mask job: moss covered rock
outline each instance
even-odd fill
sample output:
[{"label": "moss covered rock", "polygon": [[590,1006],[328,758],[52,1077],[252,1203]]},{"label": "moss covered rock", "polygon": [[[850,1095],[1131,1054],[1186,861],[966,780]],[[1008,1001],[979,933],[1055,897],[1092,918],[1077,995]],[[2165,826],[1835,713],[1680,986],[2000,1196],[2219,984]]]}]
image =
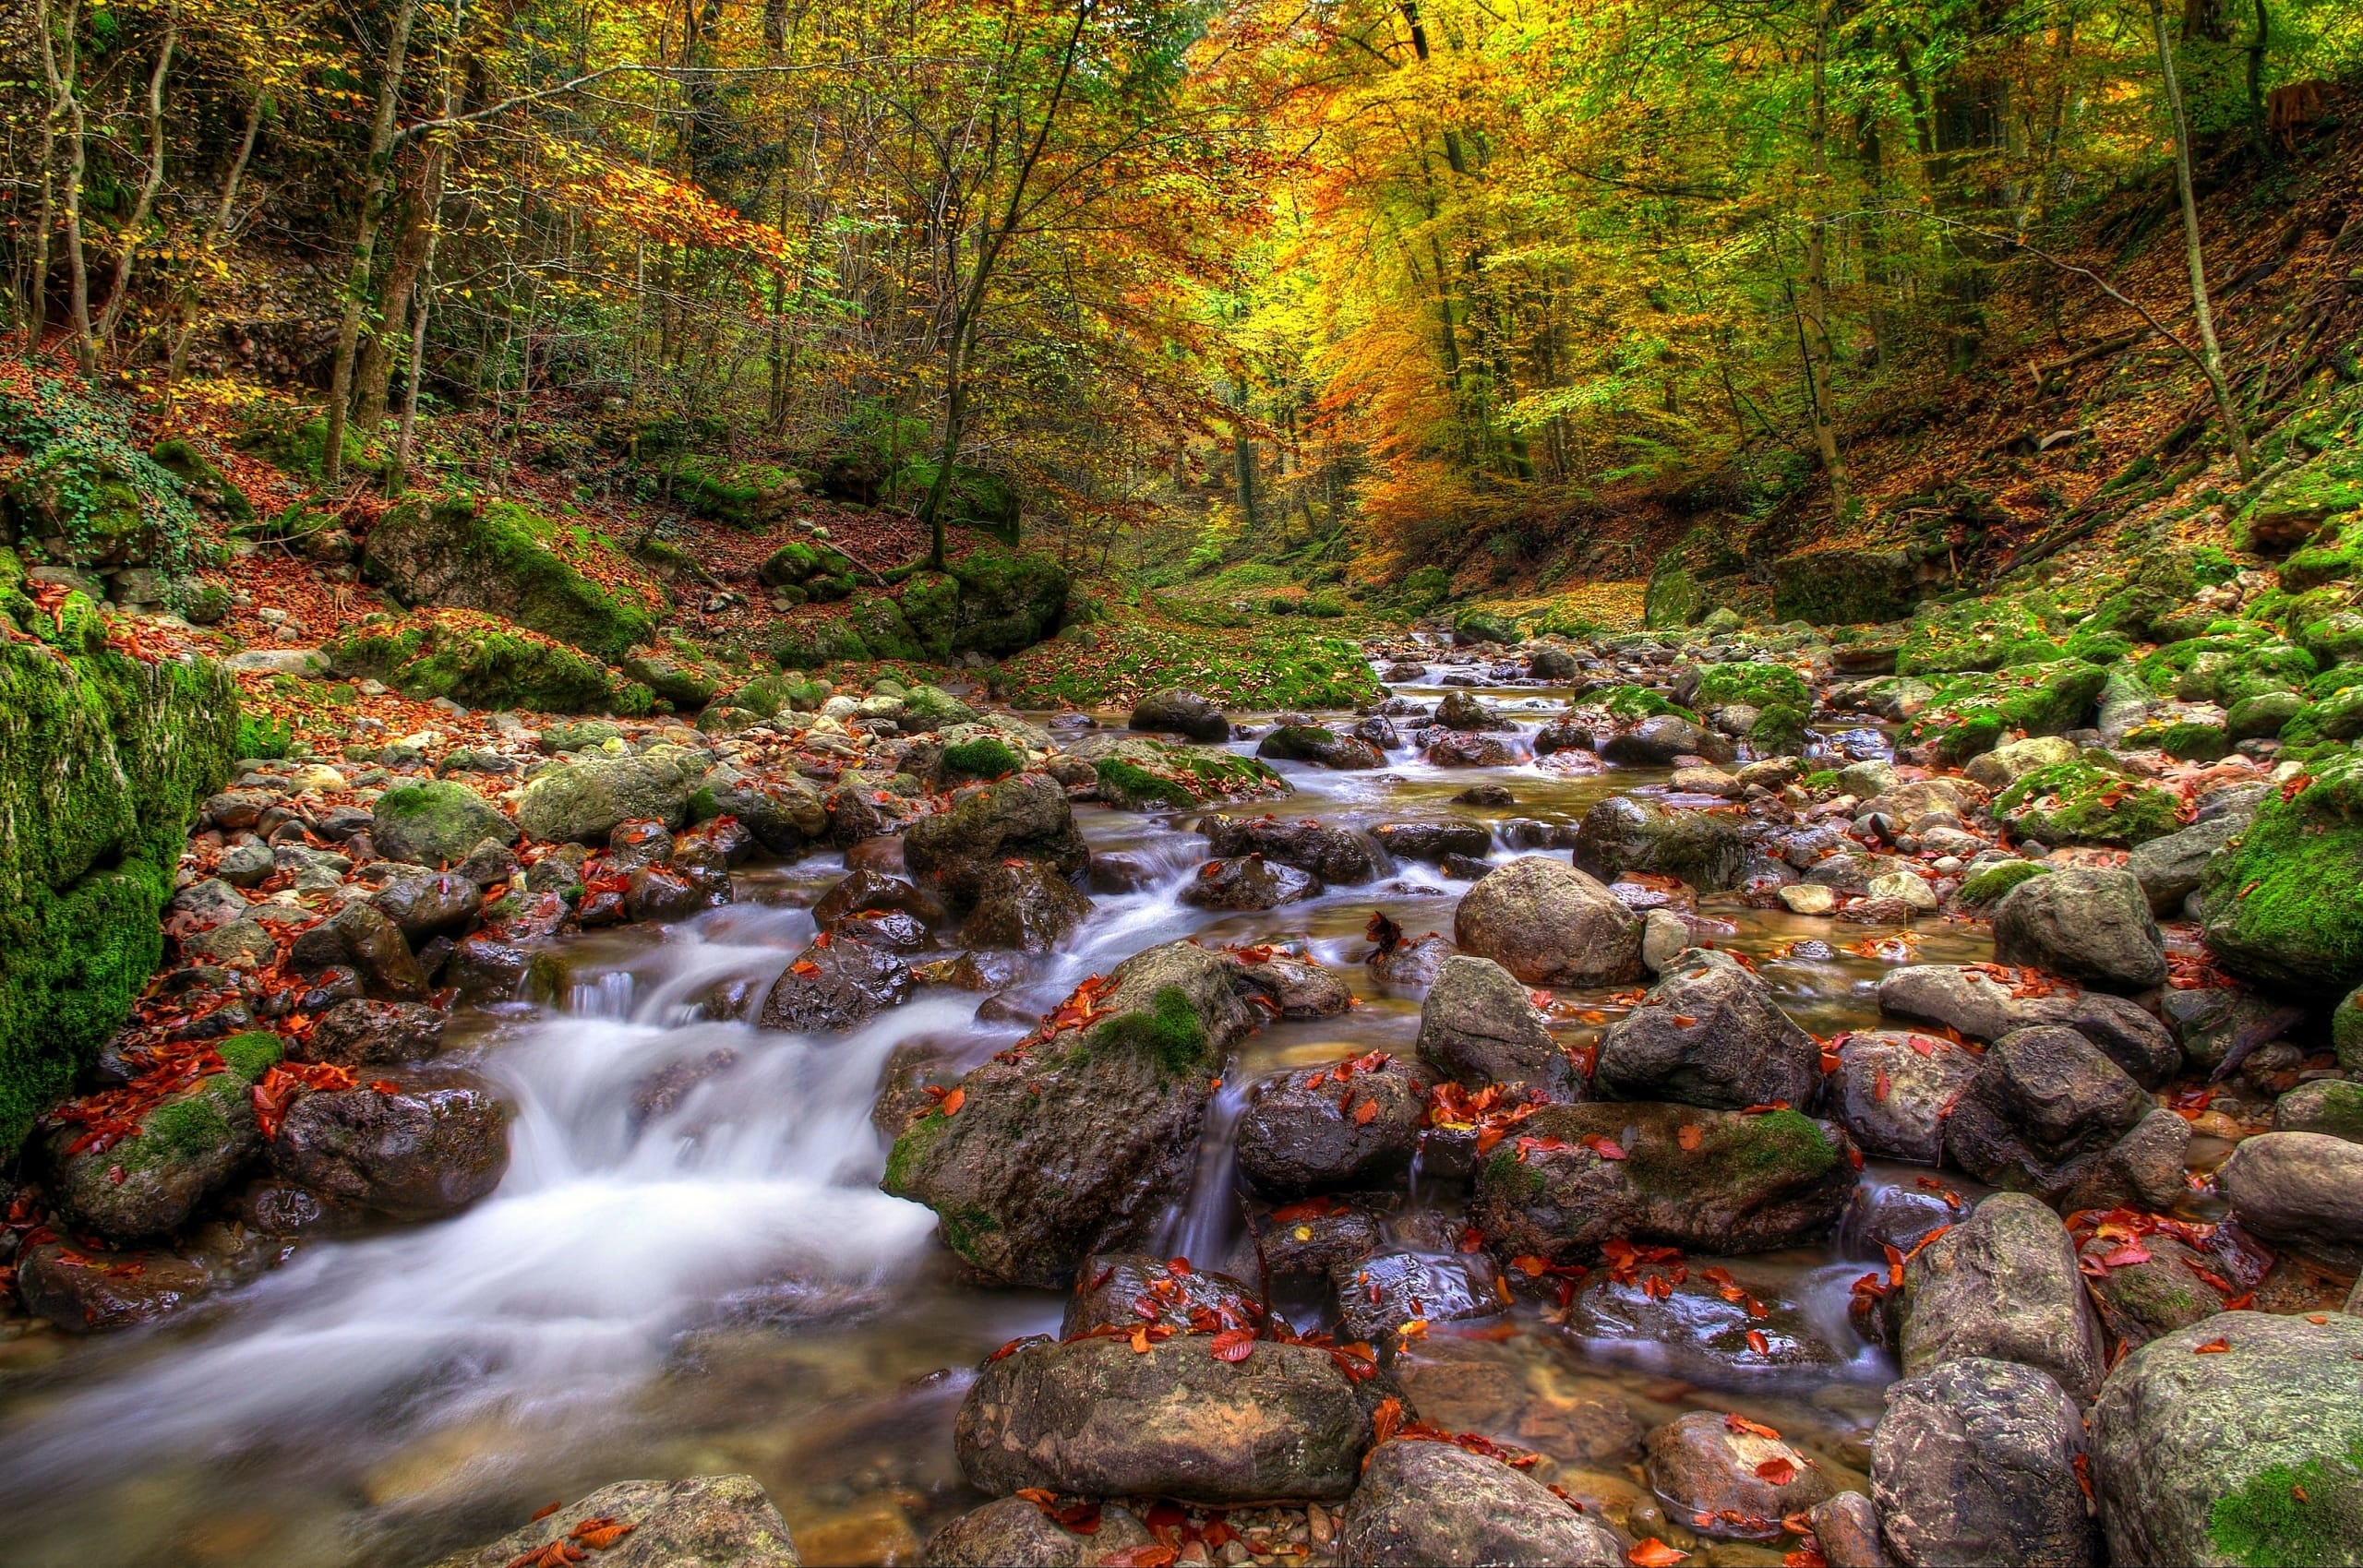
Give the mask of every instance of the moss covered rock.
[{"label": "moss covered rock", "polygon": [[2039,593],[1973,600],[1947,607],[1924,606],[1908,628],[1898,655],[1898,672],[1909,676],[1997,670],[2009,664],[2046,662],[2059,657],[2062,651],[2056,638],[2061,623],[2048,598]]},{"label": "moss covered rock", "polygon": [[73,1226],[119,1243],[147,1239],[176,1230],[194,1213],[198,1204],[261,1151],[262,1142],[247,1086],[281,1057],[275,1035],[243,1035],[224,1042],[220,1054],[229,1070],[211,1073],[192,1087],[166,1097],[136,1120],[137,1131],[102,1148],[67,1153],[83,1130],[71,1122],[51,1138],[55,1200]]},{"label": "moss covered rock", "polygon": [[1914,744],[1935,742],[1940,758],[1955,766],[1992,749],[2017,733],[2036,736],[2060,735],[2085,723],[2110,680],[2106,669],[2072,658],[2042,664],[2011,667],[1990,675],[1971,674],[1955,676],[1939,687],[1935,700],[1906,724],[1905,738]]},{"label": "moss covered rock", "polygon": [[2267,796],[2251,825],[2230,840],[2207,864],[2201,884],[2206,942],[2225,971],[2253,983],[2328,1001],[2363,983],[2363,760],[2349,753],[2336,758],[2288,799]]},{"label": "moss covered rock", "polygon": [[2021,836],[2050,844],[2086,844],[2128,848],[2177,831],[2179,796],[2141,781],[2080,760],[2040,768],[2021,777],[1994,799],[1991,815]]},{"label": "moss covered rock", "polygon": [[1516,626],[1504,616],[1490,612],[1472,610],[1464,612],[1454,620],[1453,638],[1456,645],[1505,644],[1516,643],[1519,639]]},{"label": "moss covered rock", "polygon": [[1076,753],[1094,766],[1101,802],[1120,809],[1180,808],[1278,796],[1292,793],[1292,786],[1266,762],[1217,749],[1175,746],[1144,737],[1131,737],[1076,747]]},{"label": "moss covered rock", "polygon": [[553,712],[629,712],[635,706],[645,712],[645,697],[636,705],[604,666],[550,638],[533,636],[486,619],[445,615],[406,622],[375,618],[328,650],[339,672],[381,679],[414,700],[449,699],[480,710],[520,709]]},{"label": "moss covered rock", "polygon": [[1085,1028],[1038,1034],[964,1077],[954,1115],[937,1105],[900,1134],[890,1155],[882,1187],[935,1209],[942,1239],[970,1264],[997,1282],[1054,1287],[1065,1285],[1086,1256],[1145,1242],[1170,1204],[1188,1191],[1211,1083],[1229,1046],[1253,1027],[1252,1012],[1232,989],[1233,967],[1219,955],[1189,943],[1171,943],[1136,955],[1115,968]]},{"label": "moss covered rock", "polygon": [[2156,695],[2229,705],[2267,691],[2301,689],[2317,672],[2316,660],[2302,648],[2262,628],[2242,628],[2230,631],[2187,639],[2159,649],[2134,666],[2139,678]]},{"label": "moss covered rock", "polygon": [[371,836],[382,857],[432,867],[459,863],[488,836],[508,843],[516,832],[500,810],[464,784],[450,780],[432,780],[389,788],[375,803]]},{"label": "moss covered rock", "polygon": [[369,533],[361,566],[366,576],[383,584],[405,605],[438,605],[485,611],[613,663],[653,635],[657,617],[641,604],[585,576],[551,547],[557,525],[512,501],[480,503],[465,496],[404,502],[390,510]]},{"label": "moss covered rock", "polygon": [[209,662],[141,662],[106,648],[88,602],[69,597],[58,618],[34,616],[31,631],[56,639],[62,647],[19,640],[0,644],[0,1158],[15,1150],[37,1111],[65,1090],[122,1022],[163,952],[159,910],[170,895],[185,838],[199,803],[231,777],[238,720],[235,689],[226,673]]},{"label": "moss covered rock", "polygon": [[678,457],[672,476],[675,498],[687,509],[739,529],[765,528],[779,521],[802,496],[802,484],[796,475],[774,465],[692,454]]},{"label": "moss covered rock", "polygon": [[1773,562],[1773,609],[1777,617],[1821,626],[1854,625],[1899,620],[1911,614],[1925,594],[1917,556],[1905,549],[1869,550],[1840,545],[1782,557]]},{"label": "moss covered rock", "polygon": [[1767,663],[1731,663],[1705,665],[1692,705],[1703,712],[1735,703],[1761,710],[1777,705],[1810,712],[1812,697],[1804,678],[1787,665]]},{"label": "moss covered rock", "polygon": [[900,590],[900,610],[912,636],[918,641],[925,657],[941,662],[953,658],[959,628],[960,590],[957,581],[946,574],[918,572],[904,581]]},{"label": "moss covered rock", "polygon": [[848,619],[873,659],[913,660],[924,658],[927,652],[896,600],[882,594],[858,596],[849,606]]},{"label": "moss covered rock", "polygon": [[235,529],[246,528],[256,521],[255,509],[244,492],[187,439],[175,437],[159,442],[150,454],[156,462],[177,479],[192,501]]},{"label": "moss covered rock", "polygon": [[1067,603],[1070,579],[1053,557],[1041,553],[985,548],[953,564],[949,571],[959,588],[957,624],[953,640],[954,650],[998,655],[1017,652],[1054,633]]},{"label": "moss covered rock", "polygon": [[1696,622],[1706,610],[1706,601],[1697,577],[1671,557],[1655,570],[1648,581],[1644,601],[1644,625],[1649,630],[1678,630]]}]

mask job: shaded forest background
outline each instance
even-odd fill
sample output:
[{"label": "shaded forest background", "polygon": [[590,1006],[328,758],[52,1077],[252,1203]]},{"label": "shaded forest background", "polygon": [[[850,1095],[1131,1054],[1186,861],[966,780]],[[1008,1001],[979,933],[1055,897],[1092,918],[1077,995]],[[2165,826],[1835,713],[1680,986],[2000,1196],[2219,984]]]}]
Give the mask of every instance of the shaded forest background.
[{"label": "shaded forest background", "polygon": [[[2289,344],[2228,327],[2222,395],[2208,395],[2213,325],[2196,317],[2175,152],[2182,148],[2215,293],[2237,297],[2260,261],[2330,277],[2346,234],[2337,190],[2293,220],[2304,148],[2342,132],[2363,15],[2336,0],[2189,0],[2172,8],[2093,0],[660,0],[586,6],[488,0],[286,5],[234,0],[39,0],[0,22],[0,261],[18,341],[95,386],[129,391],[167,427],[185,407],[274,430],[328,497],[428,488],[505,494],[527,473],[562,475],[577,495],[755,512],[808,494],[916,520],[940,557],[945,523],[1048,539],[1070,561],[1182,579],[1258,553],[1361,584],[1549,586],[1553,577],[1638,575],[1702,519],[1686,549],[1769,553],[1906,529],[1956,549],[2041,532],[2157,441],[2230,443],[2291,389]],[[2082,443],[2071,473],[1964,487],[1956,437],[1974,412],[1983,442]]]}]

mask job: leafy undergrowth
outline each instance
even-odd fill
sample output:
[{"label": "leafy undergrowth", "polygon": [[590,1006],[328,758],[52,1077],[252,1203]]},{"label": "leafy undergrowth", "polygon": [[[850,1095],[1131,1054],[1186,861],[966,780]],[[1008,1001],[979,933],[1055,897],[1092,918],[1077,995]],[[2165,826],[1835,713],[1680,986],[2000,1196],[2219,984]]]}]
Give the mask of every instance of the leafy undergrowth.
[{"label": "leafy undergrowth", "polygon": [[1591,581],[1564,592],[1520,598],[1471,600],[1469,606],[1516,623],[1529,632],[1583,636],[1596,633],[1635,631],[1642,628],[1646,582],[1638,579]]},{"label": "leafy undergrowth", "polygon": [[1193,689],[1225,706],[1251,711],[1349,708],[1384,695],[1358,644],[1342,636],[1295,628],[1228,628],[1180,624],[1154,612],[1123,610],[1113,623],[1094,628],[1096,647],[1065,639],[1040,644],[1004,662],[996,683],[1014,707],[1126,707],[1145,694],[1173,686]]}]

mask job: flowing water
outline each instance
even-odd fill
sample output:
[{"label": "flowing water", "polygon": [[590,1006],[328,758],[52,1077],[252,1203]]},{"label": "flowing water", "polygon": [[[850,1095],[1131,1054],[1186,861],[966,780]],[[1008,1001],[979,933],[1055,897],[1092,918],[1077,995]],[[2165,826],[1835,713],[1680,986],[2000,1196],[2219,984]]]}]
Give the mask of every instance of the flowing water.
[{"label": "flowing water", "polygon": [[[1022,976],[1006,1005],[937,988],[848,1036],[801,1037],[711,1019],[715,994],[760,995],[813,932],[806,906],[846,868],[835,856],[742,875],[739,904],[674,928],[630,928],[566,940],[571,978],[562,1006],[516,1004],[455,1020],[450,1059],[479,1068],[514,1104],[511,1167],[495,1195],[450,1221],[308,1240],[283,1263],[160,1330],[86,1342],[36,1335],[0,1349],[0,1562],[34,1567],[410,1564],[506,1532],[545,1504],[619,1478],[745,1470],[770,1490],[810,1563],[913,1561],[930,1529],[979,1500],[962,1484],[951,1449],[952,1418],[977,1362],[1015,1335],[1056,1330],[1059,1297],[966,1287],[930,1239],[930,1215],[876,1190],[886,1150],[870,1112],[891,1054],[908,1043],[940,1083],[1009,1044],[1080,979],[1171,939],[1295,942],[1345,973],[1362,1004],[1339,1019],[1273,1024],[1243,1044],[1208,1115],[1193,1190],[1165,1220],[1167,1248],[1217,1267],[1243,1237],[1229,1143],[1246,1082],[1260,1071],[1413,1045],[1417,1000],[1382,993],[1361,965],[1369,913],[1382,908],[1409,931],[1448,930],[1462,883],[1409,864],[1391,880],[1259,914],[1199,912],[1175,899],[1205,842],[1177,819],[1079,810],[1095,854],[1121,853],[1149,883],[1098,901],[1073,945]],[[1845,1326],[1846,1287],[1864,1269],[1832,1246],[1735,1262],[1750,1288],[1775,1294],[1841,1352],[1810,1376],[1770,1380],[1699,1364],[1677,1346],[1570,1334],[1530,1303],[1465,1335],[1434,1335],[1410,1381],[1428,1417],[1543,1450],[1542,1476],[1628,1507],[1643,1533],[1671,1533],[1608,1439],[1694,1408],[1748,1410],[1823,1455],[1843,1485],[1859,1469],[1890,1367]],[[1577,776],[1529,764],[1480,771],[1399,760],[1381,772],[1337,774],[1291,765],[1287,814],[1360,822],[1457,815],[1571,824],[1608,792],[1665,787],[1646,770]],[[1834,928],[1710,894],[1698,912],[1732,923],[1725,945],[1757,956],[1786,1008],[1817,1034],[1871,1023],[1877,959],[1783,957],[1791,943]],[[1391,1223],[1403,1243],[1449,1250],[1460,1191],[1431,1180]],[[1916,957],[1961,963],[1988,955],[1982,930],[1927,922]],[[1530,727],[1559,707],[1556,695],[1532,688],[1483,692]],[[1514,808],[1457,808],[1449,797],[1481,781],[1506,784]]]}]

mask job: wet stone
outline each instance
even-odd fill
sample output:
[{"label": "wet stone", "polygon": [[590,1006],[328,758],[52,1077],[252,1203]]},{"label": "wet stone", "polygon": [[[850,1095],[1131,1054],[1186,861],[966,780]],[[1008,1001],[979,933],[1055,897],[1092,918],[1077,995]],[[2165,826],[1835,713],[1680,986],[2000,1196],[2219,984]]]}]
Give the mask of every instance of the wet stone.
[{"label": "wet stone", "polygon": [[1724,1539],[1772,1539],[1781,1533],[1780,1519],[1827,1499],[1835,1490],[1817,1460],[1778,1436],[1769,1436],[1711,1411],[1694,1411],[1651,1431],[1646,1441],[1646,1471],[1650,1486],[1667,1502],[1669,1514],[1701,1535]]},{"label": "wet stone", "polygon": [[210,1289],[210,1278],[201,1266],[166,1251],[89,1252],[53,1241],[32,1247],[18,1260],[18,1287],[27,1311],[72,1334],[100,1333],[155,1322],[186,1309]]},{"label": "wet stone", "polygon": [[1425,1113],[1429,1077],[1415,1065],[1389,1058],[1372,1065],[1365,1058],[1311,1071],[1290,1069],[1258,1079],[1247,1091],[1247,1106],[1236,1132],[1240,1175],[1257,1191],[1276,1197],[1379,1185],[1400,1176],[1410,1164]]},{"label": "wet stone", "polygon": [[1318,878],[1293,867],[1267,862],[1257,853],[1241,858],[1207,860],[1183,885],[1178,895],[1181,902],[1195,907],[1249,911],[1266,910],[1318,895],[1324,889]]},{"label": "wet stone", "polygon": [[1720,1266],[1666,1263],[1596,1274],[1576,1295],[1567,1319],[1570,1332],[1588,1339],[1609,1341],[1641,1353],[1638,1359],[1681,1375],[1704,1376],[1827,1370],[1845,1359],[1796,1305],[1781,1299],[1776,1288],[1735,1275]]},{"label": "wet stone", "polygon": [[1071,1339],[1104,1327],[1119,1327],[1128,1332],[1147,1323],[1184,1333],[1264,1328],[1265,1315],[1254,1287],[1241,1279],[1189,1265],[1185,1260],[1164,1260],[1142,1254],[1103,1253],[1087,1258],[1078,1271],[1076,1288],[1069,1296],[1060,1329],[1061,1339]]},{"label": "wet stone", "polygon": [[1330,1277],[1338,1302],[1340,1336],[1391,1349],[1399,1340],[1426,1332],[1409,1325],[1432,1324],[1499,1315],[1508,1310],[1509,1301],[1490,1258],[1481,1253],[1443,1255],[1397,1251],[1378,1252],[1354,1264],[1333,1267]]}]

